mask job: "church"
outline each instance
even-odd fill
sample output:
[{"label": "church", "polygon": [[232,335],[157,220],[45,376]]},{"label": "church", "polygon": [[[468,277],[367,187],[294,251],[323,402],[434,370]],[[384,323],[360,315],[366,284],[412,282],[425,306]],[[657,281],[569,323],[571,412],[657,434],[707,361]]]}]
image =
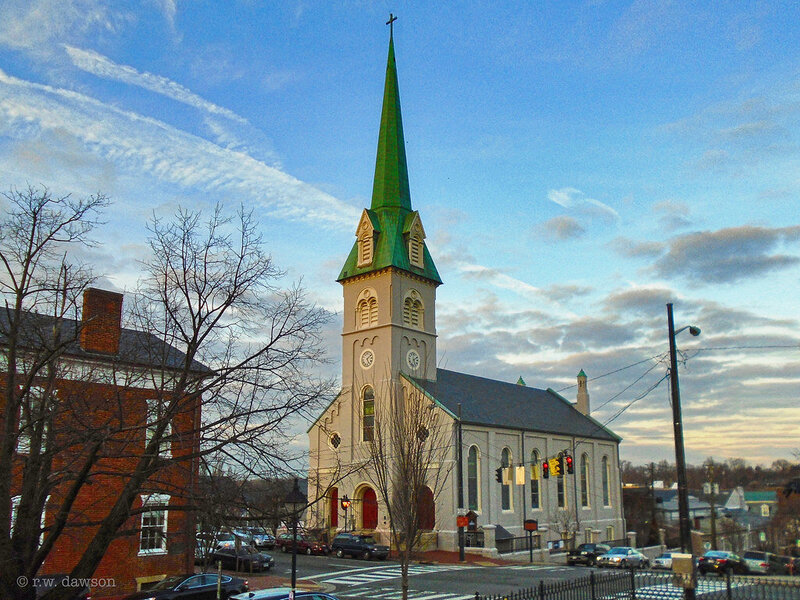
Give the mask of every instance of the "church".
[{"label": "church", "polygon": [[[355,229],[356,240],[337,278],[344,292],[341,392],[309,428],[309,496],[313,501],[308,524],[335,534],[339,529],[369,532],[386,544],[390,541],[388,513],[374,482],[359,467],[374,443],[376,416],[388,408],[397,388],[406,397],[424,398],[445,428],[452,431],[444,458],[428,468],[445,474],[443,485],[435,490],[425,488],[418,501],[424,503],[425,549],[458,550],[458,527],[466,524],[465,539],[470,551],[492,554],[509,546],[535,526],[535,543],[542,549],[625,537],[619,469],[619,437],[591,417],[586,375],[582,371],[577,375],[578,393],[574,404],[552,390],[527,386],[522,379],[513,383],[437,368],[436,291],[442,281],[426,245],[426,235],[420,214],[411,203],[393,38],[390,33],[388,57],[371,205],[363,211]],[[564,474],[545,472],[560,458]]]}]

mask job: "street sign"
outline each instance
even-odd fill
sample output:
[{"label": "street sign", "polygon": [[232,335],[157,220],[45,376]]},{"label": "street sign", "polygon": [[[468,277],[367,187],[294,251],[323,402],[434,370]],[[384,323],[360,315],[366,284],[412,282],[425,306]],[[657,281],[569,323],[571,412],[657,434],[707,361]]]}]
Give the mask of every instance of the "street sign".
[{"label": "street sign", "polygon": [[709,550],[711,549],[711,543],[707,541],[704,544],[704,549],[708,551]]},{"label": "street sign", "polygon": [[538,521],[535,519],[526,519],[524,522],[524,527],[525,531],[538,531]]},{"label": "street sign", "polygon": [[457,527],[467,527],[469,524],[469,520],[467,516],[457,516]]}]

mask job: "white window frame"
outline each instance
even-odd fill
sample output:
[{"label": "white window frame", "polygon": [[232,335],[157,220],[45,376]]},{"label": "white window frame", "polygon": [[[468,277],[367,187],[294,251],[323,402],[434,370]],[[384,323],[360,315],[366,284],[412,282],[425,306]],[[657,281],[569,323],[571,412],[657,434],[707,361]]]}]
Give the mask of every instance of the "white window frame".
[{"label": "white window frame", "polygon": [[[153,493],[153,494],[141,495],[142,509],[153,506],[154,510],[146,510],[141,513],[140,524],[140,539],[138,556],[164,555],[168,553],[167,546],[168,518],[168,507],[170,499],[170,495]],[[145,538],[145,528],[152,529],[160,525],[161,537],[161,547],[157,548],[142,548]],[[145,519],[151,515],[159,515],[163,515],[163,522],[159,523],[155,526],[151,525],[145,525]]]}]

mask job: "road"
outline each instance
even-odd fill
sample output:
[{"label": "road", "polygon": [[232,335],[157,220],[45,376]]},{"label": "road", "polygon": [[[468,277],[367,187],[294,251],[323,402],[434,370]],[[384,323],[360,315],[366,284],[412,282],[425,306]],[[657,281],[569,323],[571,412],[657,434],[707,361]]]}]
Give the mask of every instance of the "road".
[{"label": "road", "polygon": [[[409,600],[468,600],[474,598],[476,592],[485,595],[501,594],[536,585],[540,580],[569,579],[586,575],[589,571],[584,568],[560,566],[522,565],[494,566],[451,564],[414,564],[409,569]],[[401,596],[401,576],[399,563],[392,561],[368,561],[330,557],[301,555],[297,557],[298,588],[302,589],[303,583],[312,581],[318,584],[325,590],[345,600],[375,599],[380,600],[398,600]],[[272,573],[287,577],[291,575],[291,556],[279,553],[272,554],[277,562]]]},{"label": "road", "polygon": [[[586,577],[591,571],[599,572],[594,568],[521,564],[511,565],[414,564],[409,569],[409,600],[473,600],[477,591],[481,596],[505,594],[538,585],[539,581],[569,580]],[[313,582],[343,600],[401,600],[401,577],[399,564],[392,561],[368,561],[330,557],[300,555],[298,559],[298,589],[303,589],[303,583]],[[736,577],[730,586],[738,590],[737,597],[789,600],[800,600],[800,587],[794,578],[786,578],[789,585],[765,586],[757,578]],[[666,573],[638,572],[636,576],[637,584],[636,598],[643,600],[683,600],[683,590],[673,585],[671,576]],[[708,600],[724,600],[727,583],[724,578],[708,577],[699,581],[696,597]],[[275,552],[276,564],[272,574],[291,577],[291,556]],[[625,591],[607,597],[628,600],[631,592]],[[782,583],[776,578],[769,578],[777,584]]]}]

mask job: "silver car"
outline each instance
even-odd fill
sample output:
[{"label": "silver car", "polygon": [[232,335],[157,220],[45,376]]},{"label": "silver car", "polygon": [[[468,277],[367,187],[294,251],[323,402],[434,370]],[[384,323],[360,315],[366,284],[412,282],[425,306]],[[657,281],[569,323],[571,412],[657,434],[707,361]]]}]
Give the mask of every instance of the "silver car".
[{"label": "silver car", "polygon": [[672,553],[666,552],[657,557],[653,560],[652,569],[659,569],[672,570]]},{"label": "silver car", "polygon": [[602,555],[597,560],[597,567],[634,568],[645,568],[649,566],[649,559],[643,554],[637,550],[631,547],[617,547]]}]

